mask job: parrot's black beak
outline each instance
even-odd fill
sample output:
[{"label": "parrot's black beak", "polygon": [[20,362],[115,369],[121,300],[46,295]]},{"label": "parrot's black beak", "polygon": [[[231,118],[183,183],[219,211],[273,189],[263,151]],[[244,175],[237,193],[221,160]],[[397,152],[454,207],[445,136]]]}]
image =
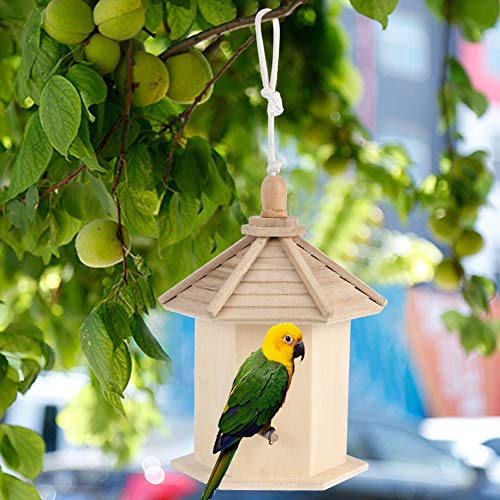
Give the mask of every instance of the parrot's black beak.
[{"label": "parrot's black beak", "polygon": [[304,358],[305,354],[305,349],[303,341],[298,341],[294,348],[293,355],[293,357],[294,359],[300,357],[301,357],[301,362]]}]

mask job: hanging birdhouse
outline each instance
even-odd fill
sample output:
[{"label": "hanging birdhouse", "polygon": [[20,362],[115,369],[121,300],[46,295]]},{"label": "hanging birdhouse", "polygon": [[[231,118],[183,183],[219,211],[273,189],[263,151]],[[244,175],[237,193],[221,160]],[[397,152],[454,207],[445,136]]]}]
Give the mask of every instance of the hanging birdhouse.
[{"label": "hanging birdhouse", "polygon": [[306,358],[295,371],[284,405],[271,421],[277,432],[243,439],[220,486],[224,489],[267,490],[323,490],[365,471],[369,464],[347,454],[347,433],[350,320],[380,312],[386,304],[385,299],[304,239],[306,228],[294,217],[287,216],[286,203],[287,195],[286,182],[279,176],[281,164],[276,158],[274,134],[274,118],[283,112],[281,97],[276,90],[279,38],[279,22],[273,18],[274,45],[270,79],[268,74],[260,25],[262,18],[270,9],[263,9],[256,16],[256,34],[263,88],[262,94],[268,101],[268,175],[261,184],[262,212],[242,227],[243,238],[160,297],[160,301],[166,309],[195,318],[195,398],[194,453],[173,460],[172,467],[204,483],[208,480],[216,459],[213,450],[220,415],[224,409],[233,380],[246,356],[260,347],[269,328],[278,323],[295,323],[302,332]]},{"label": "hanging birdhouse", "polygon": [[195,394],[194,453],[172,461],[173,468],[205,483],[217,458],[212,452],[219,417],[224,407],[232,381],[244,359],[261,345],[267,330],[276,323],[293,322],[302,330],[307,356],[295,372],[294,379],[282,409],[273,420],[279,439],[272,446],[260,436],[244,439],[221,486],[222,489],[297,490],[323,490],[365,471],[369,464],[346,454],[347,432],[350,320],[380,312],[386,303],[384,298],[304,239],[305,226],[300,225],[297,218],[286,216],[286,190],[281,176],[268,176],[263,183],[263,215],[281,214],[281,217],[251,217],[249,224],[242,226],[243,238],[160,297],[165,309],[195,318]]}]

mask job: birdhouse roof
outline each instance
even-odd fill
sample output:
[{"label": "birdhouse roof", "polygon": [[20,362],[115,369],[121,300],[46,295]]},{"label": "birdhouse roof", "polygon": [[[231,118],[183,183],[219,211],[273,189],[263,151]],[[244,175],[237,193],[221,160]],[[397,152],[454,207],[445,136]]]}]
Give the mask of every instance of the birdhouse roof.
[{"label": "birdhouse roof", "polygon": [[282,227],[269,227],[268,221],[259,221],[260,217],[252,217],[250,224],[242,227],[242,231],[246,236],[161,296],[159,300],[166,309],[186,315],[209,320],[246,323],[270,323],[286,321],[314,323],[330,323],[375,314],[381,311],[387,300],[301,237],[305,230],[305,226],[299,226],[296,218],[287,218],[288,222],[281,222]]}]

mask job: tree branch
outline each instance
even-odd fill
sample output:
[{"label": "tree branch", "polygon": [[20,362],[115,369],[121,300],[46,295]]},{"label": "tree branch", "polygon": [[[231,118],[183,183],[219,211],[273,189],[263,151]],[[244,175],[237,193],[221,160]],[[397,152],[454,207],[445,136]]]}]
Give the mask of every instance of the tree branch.
[{"label": "tree branch", "polygon": [[[255,21],[255,15],[242,18],[238,18],[223,24],[214,27],[191,36],[177,44],[165,50],[159,57],[164,61],[168,58],[185,52],[194,46],[203,41],[234,31],[253,26]],[[270,21],[275,18],[283,18],[288,16],[294,12],[300,5],[304,4],[308,0],[295,0],[285,4],[278,8],[271,11],[263,17],[262,22]]]},{"label": "tree branch", "polygon": [[190,106],[176,117],[168,126],[172,126],[180,121],[183,121],[175,137],[166,162],[166,171],[162,179],[164,184],[166,184],[170,175],[172,169],[174,156],[176,149],[191,115],[195,109],[209,90],[221,77],[234,62],[255,40],[255,36],[252,35],[242,44],[213,77],[212,79],[208,81],[201,93],[198,95]]},{"label": "tree branch", "polygon": [[118,227],[117,236],[121,244],[123,268],[123,281],[127,284],[128,271],[126,257],[127,250],[125,246],[123,235],[123,228],[121,216],[121,208],[120,201],[118,196],[117,189],[123,169],[127,167],[125,158],[126,150],[126,144],[130,123],[130,113],[133,82],[133,68],[134,62],[132,52],[132,40],[128,40],[127,45],[126,57],[127,65],[127,73],[125,93],[125,104],[123,113],[121,118],[124,125],[120,146],[120,153],[117,164],[112,189],[112,193],[114,196],[117,213],[117,219]]}]

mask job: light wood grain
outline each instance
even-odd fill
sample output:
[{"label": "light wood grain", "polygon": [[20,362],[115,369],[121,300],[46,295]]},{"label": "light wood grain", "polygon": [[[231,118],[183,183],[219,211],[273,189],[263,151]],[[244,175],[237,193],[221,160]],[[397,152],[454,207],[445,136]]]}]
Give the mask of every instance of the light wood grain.
[{"label": "light wood grain", "polygon": [[261,270],[267,270],[271,271],[276,270],[281,270],[294,269],[293,265],[288,258],[284,257],[258,257],[252,266],[252,269]]},{"label": "light wood grain", "polygon": [[206,264],[186,278],[159,297],[159,301],[164,305],[172,298],[176,296],[180,292],[189,286],[205,276],[211,271],[219,266],[229,258],[250,245],[254,240],[256,238],[247,236],[243,238]]},{"label": "light wood grain", "polygon": [[328,267],[362,291],[383,308],[386,304],[387,300],[366,284],[343,268],[318,249],[299,236],[294,238],[298,245],[325,264]]},{"label": "light wood grain", "polygon": [[[302,477],[296,478],[284,477],[262,478],[253,481],[247,480],[238,480],[227,474],[218,488],[222,490],[273,491],[324,491],[340,483],[356,476],[368,470],[368,463],[347,455],[346,462],[313,477]],[[171,464],[174,469],[195,479],[201,482],[206,482],[211,472],[211,468],[197,462],[194,457],[194,454],[190,454],[173,460]]]},{"label": "light wood grain", "polygon": [[217,317],[217,320],[226,321],[237,321],[240,323],[270,323],[291,322],[324,323],[325,319],[316,307],[251,307],[244,306],[240,307],[224,307]]},{"label": "light wood grain", "polygon": [[330,319],[333,315],[333,311],[322,291],[320,286],[315,276],[312,271],[308,266],[295,242],[289,238],[283,238],[282,243],[283,247],[289,258],[295,267],[297,272],[305,285],[321,313],[326,319]]},{"label": "light wood grain", "polygon": [[216,317],[239,283],[257,258],[262,250],[266,246],[268,239],[266,238],[257,238],[251,245],[226,281],[217,294],[210,303],[207,308],[208,313],[213,317]]},{"label": "light wood grain", "polygon": [[290,227],[299,225],[299,221],[298,217],[292,216],[285,217],[281,218],[264,218],[260,216],[251,216],[249,220],[249,224],[253,226],[262,227]]},{"label": "light wood grain", "polygon": [[279,270],[272,272],[265,270],[258,270],[250,269],[244,277],[242,281],[245,282],[300,282],[301,279],[295,270]]},{"label": "light wood grain", "polygon": [[208,305],[213,299],[216,295],[216,291],[204,289],[196,285],[192,285],[178,295],[184,298],[189,299],[203,303]]},{"label": "light wood grain", "polygon": [[298,235],[302,235],[306,233],[306,227],[302,225],[287,227],[259,227],[248,224],[241,227],[241,232],[246,235],[250,235],[260,237],[289,237]]},{"label": "light wood grain", "polygon": [[238,285],[233,295],[259,295],[263,294],[282,295],[286,294],[290,295],[299,294],[308,294],[307,290],[301,282],[251,282],[249,283],[243,282]]},{"label": "light wood grain", "polygon": [[281,296],[272,294],[270,295],[263,294],[257,295],[233,295],[227,300],[226,305],[228,307],[269,307],[275,304],[279,304],[279,307],[314,307],[317,305],[306,290],[306,294],[294,295],[281,295]]}]

